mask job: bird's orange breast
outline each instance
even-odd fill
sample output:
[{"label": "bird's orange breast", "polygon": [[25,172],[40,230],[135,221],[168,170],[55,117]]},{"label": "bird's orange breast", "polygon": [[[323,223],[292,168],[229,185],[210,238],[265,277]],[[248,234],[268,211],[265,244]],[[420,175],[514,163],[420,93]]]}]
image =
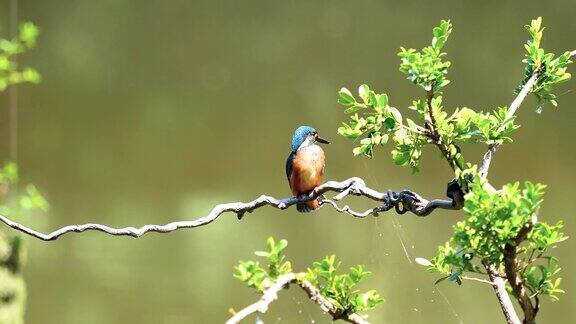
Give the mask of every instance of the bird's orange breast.
[{"label": "bird's orange breast", "polygon": [[293,195],[298,195],[306,193],[310,191],[321,184],[323,178],[325,162],[325,158],[323,150],[317,145],[313,145],[305,147],[298,150],[294,158],[293,163],[292,172],[289,180]]}]

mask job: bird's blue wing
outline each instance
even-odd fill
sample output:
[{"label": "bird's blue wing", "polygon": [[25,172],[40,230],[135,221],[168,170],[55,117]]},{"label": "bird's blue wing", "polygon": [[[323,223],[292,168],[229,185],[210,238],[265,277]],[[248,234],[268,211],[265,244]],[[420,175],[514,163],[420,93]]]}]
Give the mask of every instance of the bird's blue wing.
[{"label": "bird's blue wing", "polygon": [[287,159],[286,164],[286,175],[289,181],[292,172],[293,166],[293,161],[295,157],[296,153],[295,152],[291,152]]}]

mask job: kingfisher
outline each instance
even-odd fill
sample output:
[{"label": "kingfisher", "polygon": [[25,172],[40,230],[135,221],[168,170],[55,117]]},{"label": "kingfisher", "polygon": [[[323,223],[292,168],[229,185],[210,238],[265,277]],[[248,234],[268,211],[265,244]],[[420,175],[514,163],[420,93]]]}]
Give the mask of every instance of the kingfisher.
[{"label": "kingfisher", "polygon": [[[308,193],[322,183],[325,164],[325,158],[324,151],[317,143],[329,144],[330,142],[320,137],[315,129],[309,126],[300,126],[295,130],[291,144],[291,151],[286,162],[286,173],[291,190],[295,197]],[[298,203],[296,207],[299,212],[309,212],[319,207],[319,200],[315,199],[304,203]]]}]

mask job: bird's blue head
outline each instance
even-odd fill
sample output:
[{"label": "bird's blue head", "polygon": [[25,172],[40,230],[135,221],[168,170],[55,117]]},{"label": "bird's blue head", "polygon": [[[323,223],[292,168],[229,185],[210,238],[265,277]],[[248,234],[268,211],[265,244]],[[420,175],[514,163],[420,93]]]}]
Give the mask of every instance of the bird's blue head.
[{"label": "bird's blue head", "polygon": [[317,131],[313,127],[307,126],[300,126],[295,131],[292,139],[291,148],[292,152],[296,152],[301,145],[307,140],[313,143],[316,142],[327,144],[331,143],[330,142],[318,136]]}]

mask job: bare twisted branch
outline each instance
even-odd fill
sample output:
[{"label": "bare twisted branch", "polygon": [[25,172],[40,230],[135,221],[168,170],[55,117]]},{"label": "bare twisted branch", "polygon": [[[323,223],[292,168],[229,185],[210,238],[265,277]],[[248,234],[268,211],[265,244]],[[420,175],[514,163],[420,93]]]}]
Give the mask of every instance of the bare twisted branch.
[{"label": "bare twisted branch", "polygon": [[300,281],[298,284],[307,294],[310,299],[319,305],[321,309],[331,315],[334,320],[340,319],[347,322],[351,323],[362,324],[369,324],[369,322],[361,316],[355,313],[347,314],[349,313],[343,313],[334,305],[323,296],[317,288],[310,283],[306,281]]},{"label": "bare twisted branch", "polygon": [[294,273],[290,273],[278,277],[277,281],[265,291],[260,299],[256,302],[246,307],[240,311],[235,313],[230,319],[226,321],[226,324],[234,324],[238,323],[251,314],[258,312],[261,313],[265,313],[268,309],[269,305],[278,298],[278,292],[284,288],[284,286],[297,281],[297,275]]},{"label": "bare twisted branch", "polygon": [[230,212],[236,213],[240,220],[246,212],[251,212],[256,209],[265,206],[271,206],[282,210],[301,202],[307,202],[317,198],[328,192],[340,192],[334,199],[339,200],[349,195],[363,196],[382,203],[382,205],[362,213],[353,212],[347,206],[340,208],[332,201],[326,203],[331,205],[338,211],[360,217],[377,214],[395,208],[396,212],[403,214],[409,211],[417,216],[426,216],[438,208],[452,210],[461,209],[461,201],[438,199],[428,200],[409,190],[398,192],[389,191],[384,194],[366,186],[364,180],[356,176],[340,182],[334,181],[329,181],[321,185],[307,195],[280,199],[265,195],[261,196],[250,202],[235,202],[216,205],[208,215],[194,220],[173,222],[163,225],[145,225],[138,228],[132,227],[116,228],[105,225],[89,223],[66,226],[47,234],[32,229],[12,220],[4,215],[0,215],[0,221],[12,228],[26,234],[44,241],[52,241],[67,233],[76,232],[97,231],[116,236],[129,236],[137,238],[149,232],[167,233],[184,228],[194,228],[209,224],[215,220],[222,214]]},{"label": "bare twisted branch", "polygon": [[278,298],[278,292],[284,288],[287,284],[296,284],[303,290],[304,290],[310,299],[320,306],[323,311],[331,315],[335,319],[341,319],[349,323],[364,324],[368,324],[370,323],[359,315],[354,313],[350,314],[343,313],[334,305],[323,296],[317,288],[308,282],[303,280],[298,280],[298,277],[304,275],[304,273],[291,273],[279,276],[275,283],[266,290],[258,301],[246,307],[233,315],[225,324],[237,324],[252,313],[265,313],[268,309],[270,304]]},{"label": "bare twisted branch", "polygon": [[521,322],[515,310],[512,302],[506,290],[506,280],[501,276],[499,272],[494,265],[490,264],[484,264],[486,269],[494,290],[498,299],[501,308],[505,316],[506,320],[508,324],[520,324]]}]

